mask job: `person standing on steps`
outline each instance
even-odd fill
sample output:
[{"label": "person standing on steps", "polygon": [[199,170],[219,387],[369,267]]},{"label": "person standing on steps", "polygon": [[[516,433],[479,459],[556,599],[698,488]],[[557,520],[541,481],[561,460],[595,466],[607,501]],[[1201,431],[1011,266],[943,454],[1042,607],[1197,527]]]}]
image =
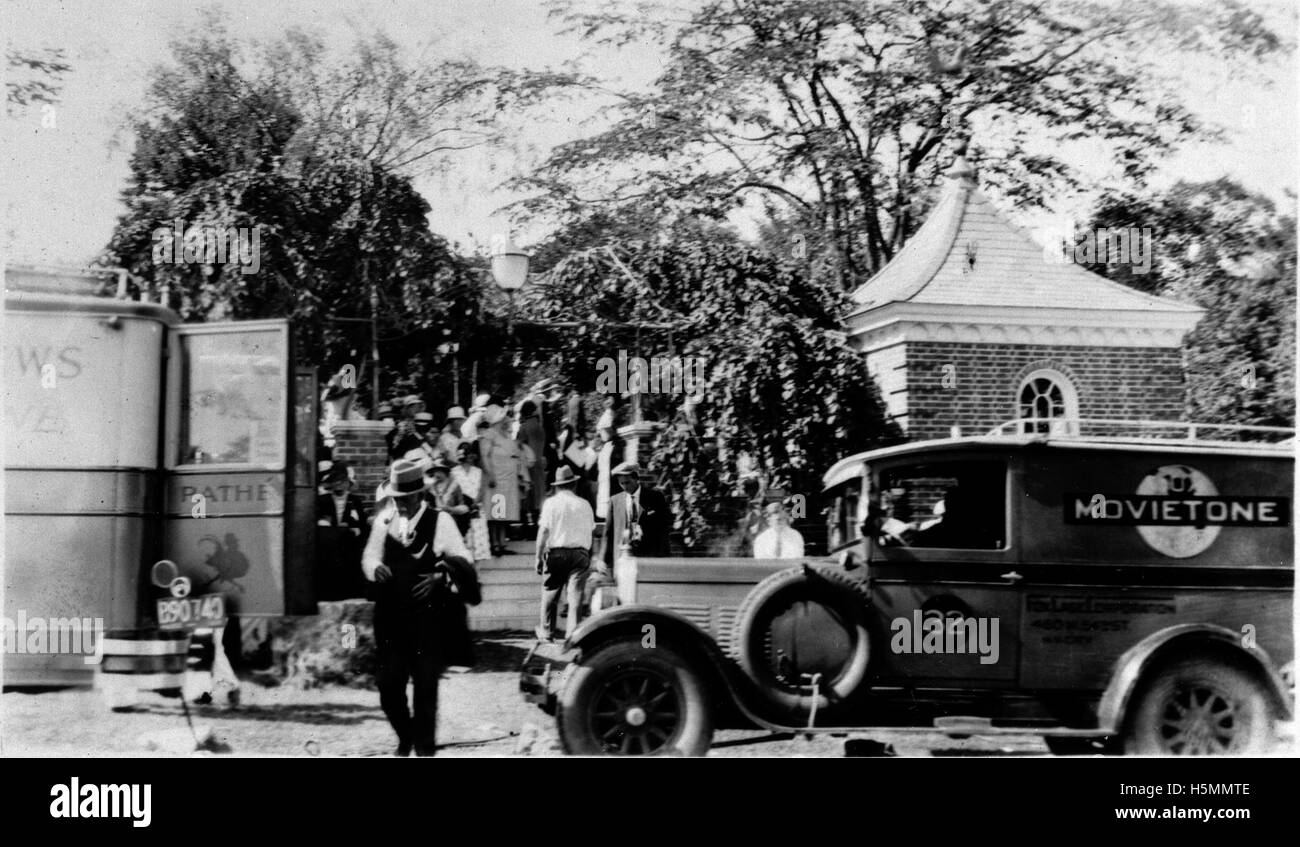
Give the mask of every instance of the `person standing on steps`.
[{"label": "person standing on steps", "polygon": [[544,577],[540,621],[535,633],[541,641],[555,640],[560,591],[568,586],[568,611],[565,634],[572,635],[580,621],[580,609],[584,586],[591,564],[594,535],[594,515],[591,506],[574,492],[574,487],[579,478],[568,466],[561,466],[554,477],[555,493],[543,503],[538,524],[536,555],[536,572]]}]

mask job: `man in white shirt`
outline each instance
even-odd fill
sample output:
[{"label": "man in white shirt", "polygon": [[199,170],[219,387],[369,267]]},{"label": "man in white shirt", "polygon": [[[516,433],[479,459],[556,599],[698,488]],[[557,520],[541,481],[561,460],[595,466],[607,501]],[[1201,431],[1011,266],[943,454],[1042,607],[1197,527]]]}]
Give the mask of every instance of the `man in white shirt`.
[{"label": "man in white shirt", "polygon": [[765,509],[768,527],[757,535],[753,543],[754,559],[797,559],[804,557],[804,542],[801,534],[790,526],[789,517],[781,503],[771,503]]},{"label": "man in white shirt", "polygon": [[544,575],[540,621],[535,633],[541,641],[550,641],[555,639],[560,590],[568,584],[568,611],[565,634],[570,637],[577,628],[583,591],[590,568],[592,554],[595,522],[591,505],[572,490],[579,477],[565,464],[558,469],[554,481],[555,493],[543,503],[538,522],[536,571],[540,575]]}]

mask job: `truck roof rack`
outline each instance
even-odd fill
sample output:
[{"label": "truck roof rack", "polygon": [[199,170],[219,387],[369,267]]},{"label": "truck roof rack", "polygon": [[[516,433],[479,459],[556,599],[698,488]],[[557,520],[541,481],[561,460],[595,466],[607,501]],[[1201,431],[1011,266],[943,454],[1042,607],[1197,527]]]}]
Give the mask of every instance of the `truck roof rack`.
[{"label": "truck roof rack", "polygon": [[1084,418],[1020,418],[1007,421],[989,430],[989,437],[1038,435],[1050,440],[1067,439],[1107,442],[1153,441],[1181,443],[1237,445],[1247,443],[1252,446],[1291,450],[1295,448],[1296,428],[1288,427],[1201,422]]},{"label": "truck roof rack", "polygon": [[90,267],[70,265],[9,264],[4,272],[6,290],[17,291],[36,291],[66,294],[101,295],[109,292],[111,282],[103,278],[110,275],[116,278],[115,298],[127,299],[127,285],[130,274],[124,267]]}]

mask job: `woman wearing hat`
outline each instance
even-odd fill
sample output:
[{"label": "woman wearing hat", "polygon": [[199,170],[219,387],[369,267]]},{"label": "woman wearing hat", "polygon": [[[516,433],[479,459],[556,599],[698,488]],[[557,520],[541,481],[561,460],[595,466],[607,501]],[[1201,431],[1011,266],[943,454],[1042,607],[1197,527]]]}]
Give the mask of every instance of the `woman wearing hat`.
[{"label": "woman wearing hat", "polygon": [[457,485],[470,508],[468,515],[468,527],[464,537],[475,561],[490,558],[491,552],[487,523],[482,511],[483,471],[476,465],[477,453],[475,443],[461,443],[457,449],[456,464],[451,470],[451,478]]},{"label": "woman wearing hat", "polygon": [[468,517],[470,508],[460,487],[451,477],[451,467],[439,457],[427,469],[425,473],[429,484],[426,495],[434,509],[450,515],[455,522],[462,537],[468,529]]},{"label": "woman wearing hat", "polygon": [[507,432],[512,421],[500,405],[490,404],[484,412],[488,427],[480,431],[478,442],[485,487],[480,502],[488,520],[492,556],[501,556],[512,552],[506,547],[508,526],[521,520],[521,490],[528,488],[529,481],[521,447]]},{"label": "woman wearing hat", "polygon": [[529,448],[533,454],[534,460],[528,470],[531,489],[531,494],[526,510],[531,516],[539,513],[545,500],[547,463],[545,458],[546,446],[545,430],[539,403],[530,398],[521,403],[519,409],[519,427],[518,440]]}]

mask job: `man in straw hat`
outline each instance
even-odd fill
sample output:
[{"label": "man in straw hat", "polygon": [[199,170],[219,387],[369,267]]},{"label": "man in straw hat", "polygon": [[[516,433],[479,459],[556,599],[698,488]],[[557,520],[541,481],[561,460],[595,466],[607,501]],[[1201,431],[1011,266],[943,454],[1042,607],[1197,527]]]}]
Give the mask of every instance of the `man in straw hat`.
[{"label": "man in straw hat", "polygon": [[[436,750],[436,722],[439,677],[447,664],[469,664],[471,648],[464,604],[475,605],[480,601],[479,583],[473,566],[462,557],[449,554],[438,541],[438,513],[427,500],[424,467],[418,462],[401,458],[393,464],[384,494],[393,502],[374,522],[361,563],[366,578],[376,584],[374,628],[379,664],[376,677],[382,709],[398,737],[397,755],[433,755]],[[414,684],[414,711],[408,710],[406,691],[408,680]]]},{"label": "man in straw hat", "polygon": [[558,468],[554,482],[555,493],[543,503],[539,517],[537,541],[537,574],[544,575],[540,621],[535,633],[542,642],[555,639],[560,590],[568,584],[568,612],[565,633],[570,636],[576,630],[579,619],[579,608],[593,553],[594,515],[591,506],[574,492],[574,486],[579,478],[568,465]]}]

